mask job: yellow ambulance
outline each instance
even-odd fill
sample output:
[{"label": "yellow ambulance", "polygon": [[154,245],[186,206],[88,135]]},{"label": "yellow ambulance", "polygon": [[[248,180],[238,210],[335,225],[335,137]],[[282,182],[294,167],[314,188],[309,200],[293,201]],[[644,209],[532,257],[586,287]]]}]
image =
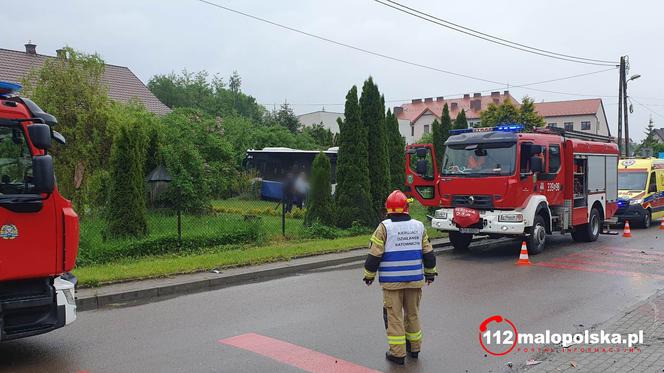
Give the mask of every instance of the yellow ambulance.
[{"label": "yellow ambulance", "polygon": [[653,221],[664,219],[664,159],[652,158],[644,159],[623,159],[618,162],[618,208],[616,216],[620,222],[628,221],[644,228],[649,227]]}]

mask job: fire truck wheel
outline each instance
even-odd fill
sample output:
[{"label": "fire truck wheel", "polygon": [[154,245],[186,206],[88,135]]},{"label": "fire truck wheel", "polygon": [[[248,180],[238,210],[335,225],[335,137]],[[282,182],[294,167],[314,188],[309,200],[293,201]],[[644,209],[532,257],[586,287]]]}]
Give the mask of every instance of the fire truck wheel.
[{"label": "fire truck wheel", "polygon": [[542,252],[544,249],[546,238],[545,219],[540,215],[536,215],[534,221],[531,233],[526,237],[526,242],[528,250],[529,255],[536,255]]},{"label": "fire truck wheel", "polygon": [[572,237],[575,241],[580,242],[592,242],[596,241],[600,233],[601,228],[602,224],[601,219],[602,221],[599,211],[595,208],[590,210],[589,223],[578,226],[572,233]]},{"label": "fire truck wheel", "polygon": [[463,251],[467,250],[472,240],[473,234],[467,234],[454,231],[450,231],[449,234],[449,239],[453,246],[455,250],[459,251]]}]

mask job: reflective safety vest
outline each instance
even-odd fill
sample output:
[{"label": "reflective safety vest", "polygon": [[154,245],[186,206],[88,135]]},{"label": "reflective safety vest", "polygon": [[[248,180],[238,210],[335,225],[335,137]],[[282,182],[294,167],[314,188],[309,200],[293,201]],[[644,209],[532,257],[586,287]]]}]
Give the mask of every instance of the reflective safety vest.
[{"label": "reflective safety vest", "polygon": [[424,280],[422,256],[422,241],[425,233],[424,226],[421,222],[413,219],[406,221],[394,221],[387,219],[382,222],[386,229],[386,238],[384,246],[384,250],[379,267],[379,282],[406,282],[419,281]]}]

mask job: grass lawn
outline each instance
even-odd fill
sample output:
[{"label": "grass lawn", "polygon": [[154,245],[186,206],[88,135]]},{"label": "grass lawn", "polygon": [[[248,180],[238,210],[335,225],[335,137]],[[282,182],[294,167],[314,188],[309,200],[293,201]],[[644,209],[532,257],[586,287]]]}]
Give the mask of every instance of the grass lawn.
[{"label": "grass lawn", "polygon": [[177,274],[188,273],[233,267],[253,265],[288,260],[293,258],[327,253],[347,251],[354,248],[364,247],[368,244],[369,236],[365,235],[331,240],[307,240],[272,243],[266,246],[241,248],[237,246],[232,247],[222,246],[211,248],[206,253],[184,256],[169,255],[158,257],[148,257],[136,260],[124,260],[113,263],[76,268],[73,272],[78,278],[80,286],[96,286],[108,283],[139,279],[162,277]]}]

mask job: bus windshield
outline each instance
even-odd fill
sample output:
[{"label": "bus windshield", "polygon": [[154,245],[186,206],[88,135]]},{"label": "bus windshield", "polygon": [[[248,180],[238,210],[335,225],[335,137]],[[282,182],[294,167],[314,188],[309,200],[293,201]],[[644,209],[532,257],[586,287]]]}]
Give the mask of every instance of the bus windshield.
[{"label": "bus windshield", "polygon": [[499,144],[469,144],[450,146],[447,147],[443,161],[442,170],[442,175],[467,176],[506,176],[511,175],[515,172],[516,148],[516,144]]},{"label": "bus windshield", "polygon": [[618,174],[618,190],[628,190],[641,191],[645,190],[647,177],[647,172],[639,172],[623,171],[619,171]]}]

